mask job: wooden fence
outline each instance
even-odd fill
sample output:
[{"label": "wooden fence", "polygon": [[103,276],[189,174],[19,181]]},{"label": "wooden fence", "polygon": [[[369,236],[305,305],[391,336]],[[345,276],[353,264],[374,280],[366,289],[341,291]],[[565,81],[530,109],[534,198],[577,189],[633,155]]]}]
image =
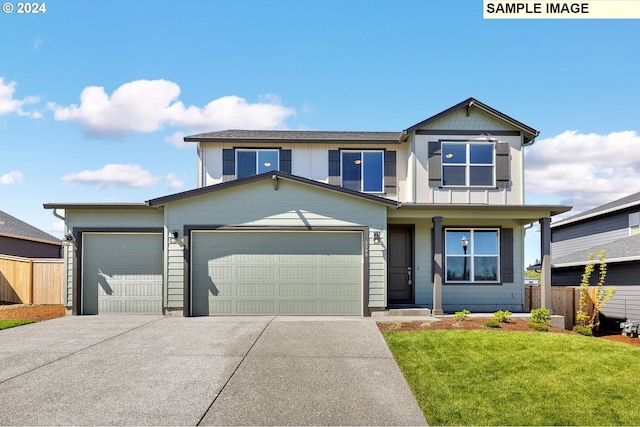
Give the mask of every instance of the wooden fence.
[{"label": "wooden fence", "polygon": [[64,304],[63,294],[64,290],[63,274],[64,270],[64,261],[60,259],[34,259],[0,255],[0,301],[29,304]]},{"label": "wooden fence", "polygon": [[[570,287],[551,287],[551,310],[553,314],[564,316],[565,329],[571,329],[575,323],[575,314],[578,307],[579,299],[579,289]],[[525,285],[525,307],[527,311],[541,307],[540,286],[531,286]]]},{"label": "wooden fence", "polygon": [[[576,323],[575,315],[579,307],[579,300],[580,296],[579,287],[559,287],[551,286],[552,303],[551,310],[553,314],[564,315],[565,329],[571,329]],[[540,308],[541,303],[540,296],[540,286],[531,286],[525,285],[525,308],[528,312],[532,309]],[[589,287],[587,292],[588,296],[586,310],[587,314],[591,314],[593,306],[592,300],[595,297],[596,287]]]}]

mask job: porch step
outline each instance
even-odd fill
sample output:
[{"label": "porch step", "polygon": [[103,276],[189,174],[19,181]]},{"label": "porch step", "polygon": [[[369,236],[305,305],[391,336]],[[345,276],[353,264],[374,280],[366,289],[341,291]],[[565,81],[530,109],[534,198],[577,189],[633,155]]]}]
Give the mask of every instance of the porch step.
[{"label": "porch step", "polygon": [[427,317],[431,316],[431,310],[427,308],[400,308],[396,309],[390,309],[383,311],[375,311],[371,313],[371,317]]}]

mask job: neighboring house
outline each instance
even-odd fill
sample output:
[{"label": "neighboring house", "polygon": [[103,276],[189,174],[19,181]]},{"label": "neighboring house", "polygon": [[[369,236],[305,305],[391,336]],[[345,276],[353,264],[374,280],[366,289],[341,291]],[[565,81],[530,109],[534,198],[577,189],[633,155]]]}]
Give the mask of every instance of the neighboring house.
[{"label": "neighboring house", "polygon": [[[588,254],[592,253],[596,262],[598,261],[597,253],[604,249],[607,266],[605,286],[616,286],[615,296],[605,305],[602,315],[613,322],[627,319],[640,320],[640,193],[636,193],[551,224],[552,242],[552,284],[556,286],[579,286],[585,266],[588,262]],[[597,283],[599,269],[597,265],[591,277],[591,284]]]},{"label": "neighboring house", "polygon": [[8,255],[32,258],[62,258],[62,245],[59,239],[0,210],[0,255]]},{"label": "neighboring house", "polygon": [[[66,246],[68,302],[75,314],[118,312],[180,313],[187,316],[268,314],[365,315],[392,307],[427,307],[435,314],[467,308],[473,311],[523,310],[524,298],[523,273],[524,225],[538,221],[542,224],[542,256],[549,276],[549,217],[568,211],[570,207],[524,204],[523,148],[531,144],[539,132],[472,98],[399,132],[343,132],[232,130],[188,136],[184,141],[197,143],[198,180],[196,189],[133,204],[48,203],[45,208],[63,211],[70,238],[75,244]],[[550,306],[549,280],[543,279],[544,301]]]}]

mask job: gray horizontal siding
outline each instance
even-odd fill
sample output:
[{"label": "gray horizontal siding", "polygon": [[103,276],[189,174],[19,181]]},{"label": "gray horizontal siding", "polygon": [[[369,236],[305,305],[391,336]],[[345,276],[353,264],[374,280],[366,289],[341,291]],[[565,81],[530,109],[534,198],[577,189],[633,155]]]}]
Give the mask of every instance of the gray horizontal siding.
[{"label": "gray horizontal siding", "polygon": [[640,321],[640,286],[630,286],[626,287],[618,286],[612,299],[605,305],[601,313],[608,318],[621,319],[628,319]]},{"label": "gray horizontal siding", "polygon": [[562,227],[552,228],[552,241],[555,243],[575,239],[594,234],[606,234],[624,229],[628,231],[628,212],[615,213],[616,214],[590,220]]},{"label": "gray horizontal siding", "polygon": [[[640,262],[627,262],[625,263],[616,263],[608,264],[605,286],[612,286],[617,289],[612,299],[607,303],[601,313],[608,318],[623,319],[629,318],[635,320],[640,320]],[[552,284],[555,286],[569,286],[576,287],[580,285],[581,277],[584,271],[584,267],[570,267],[572,268],[552,269]],[[596,266],[591,278],[591,284],[596,285],[598,278],[598,267]]]},{"label": "gray horizontal siding", "polygon": [[614,230],[605,233],[593,234],[575,238],[570,240],[566,240],[558,242],[552,242],[552,263],[555,262],[561,258],[581,251],[585,252],[584,260],[587,260],[588,250],[597,247],[603,246],[616,240],[624,238],[629,236],[629,232],[627,228]]},{"label": "gray horizontal siding", "polygon": [[61,258],[61,245],[50,244],[26,240],[3,236],[0,236],[0,254],[33,258]]}]

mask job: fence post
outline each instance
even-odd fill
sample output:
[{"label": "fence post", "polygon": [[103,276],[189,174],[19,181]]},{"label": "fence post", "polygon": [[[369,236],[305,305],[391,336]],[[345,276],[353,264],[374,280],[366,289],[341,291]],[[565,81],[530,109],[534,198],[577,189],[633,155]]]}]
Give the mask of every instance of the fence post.
[{"label": "fence post", "polygon": [[29,262],[29,299],[28,304],[33,304],[34,298],[34,264],[32,259],[29,259],[28,264]]}]

